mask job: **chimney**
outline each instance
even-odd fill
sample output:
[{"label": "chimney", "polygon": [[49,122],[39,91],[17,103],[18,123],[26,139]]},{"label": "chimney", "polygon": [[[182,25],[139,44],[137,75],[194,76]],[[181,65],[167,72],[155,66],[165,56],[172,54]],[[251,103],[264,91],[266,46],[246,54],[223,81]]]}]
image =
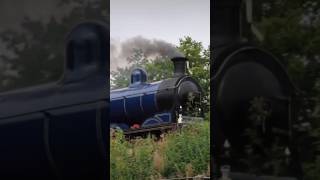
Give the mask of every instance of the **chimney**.
[{"label": "chimney", "polygon": [[171,59],[174,65],[174,77],[178,77],[186,74],[186,64],[187,58],[183,57],[175,57]]}]

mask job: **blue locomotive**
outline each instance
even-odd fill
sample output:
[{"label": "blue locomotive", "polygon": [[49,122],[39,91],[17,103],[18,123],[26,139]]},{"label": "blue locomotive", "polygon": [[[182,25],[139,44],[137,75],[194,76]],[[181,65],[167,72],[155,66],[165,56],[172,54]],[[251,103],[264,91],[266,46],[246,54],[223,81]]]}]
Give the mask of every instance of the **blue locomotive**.
[{"label": "blue locomotive", "polygon": [[81,22],[71,30],[66,39],[66,47],[64,76],[58,81],[8,92],[0,93],[0,172],[0,179],[44,179],[48,180],[63,179],[106,179],[107,161],[108,128],[109,98],[109,84],[105,82],[109,75],[106,70],[109,69],[109,26],[103,22],[90,22]]},{"label": "blue locomotive", "polygon": [[110,94],[110,101],[111,105],[110,110],[110,128],[119,128],[123,130],[129,130],[133,128],[141,128],[152,127],[165,124],[176,123],[180,113],[184,118],[188,117],[189,121],[193,117],[202,117],[201,100],[201,88],[194,78],[186,74],[186,63],[187,59],[183,57],[176,57],[171,60],[174,64],[174,76],[171,78],[151,83],[147,83],[147,74],[143,69],[139,68],[133,70],[131,76],[131,84],[126,88],[113,90]]}]

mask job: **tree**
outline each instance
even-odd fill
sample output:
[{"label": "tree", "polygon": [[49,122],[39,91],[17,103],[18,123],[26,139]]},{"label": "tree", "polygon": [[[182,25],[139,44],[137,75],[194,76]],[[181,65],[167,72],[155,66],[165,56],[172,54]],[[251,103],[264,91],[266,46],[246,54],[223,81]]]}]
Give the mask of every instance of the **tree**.
[{"label": "tree", "polygon": [[[304,167],[304,174],[307,179],[319,179],[320,155],[320,133],[319,112],[320,102],[319,100],[320,94],[319,88],[320,80],[320,3],[316,0],[264,0],[255,1],[254,10],[259,16],[254,16],[254,24],[260,31],[262,35],[263,39],[253,39],[263,47],[267,49],[277,56],[282,61],[295,85],[301,90],[301,94],[299,106],[300,106],[297,119],[294,123],[293,133],[296,146],[300,154],[301,162],[294,162],[297,164],[302,163]],[[272,162],[275,163],[279,154],[274,153]],[[265,151],[273,150],[266,147]],[[256,141],[258,137],[251,137]],[[279,168],[273,171],[275,174]],[[265,163],[259,162],[261,166]],[[281,146],[277,145],[276,149]]]},{"label": "tree", "polygon": [[191,37],[186,37],[182,39],[180,39],[180,43],[178,47],[177,47],[189,60],[189,74],[198,81],[203,90],[203,100],[205,111],[206,112],[210,111],[209,110],[210,102],[210,50],[209,52],[210,47],[206,48],[204,48],[201,42],[198,42],[194,40],[193,41]]},{"label": "tree", "polygon": [[[111,84],[113,89],[117,88],[128,87],[130,80],[130,72],[136,67],[140,67],[144,68],[147,72],[148,76],[148,81],[151,82],[162,80],[173,76],[173,64],[169,57],[158,56],[153,58],[145,57],[142,50],[134,49],[133,53],[134,54],[127,59],[129,66],[127,67],[119,68],[115,71],[111,72]],[[203,97],[204,109],[206,113],[209,110],[210,94],[210,77],[209,64],[210,58],[209,48],[204,48],[201,42],[197,42],[190,37],[185,37],[180,39],[180,43],[177,47],[185,56],[189,61],[189,67],[187,73],[197,80],[202,88],[204,93]]]},{"label": "tree", "polygon": [[44,23],[41,21],[30,20],[29,18],[25,18],[20,24],[23,30],[24,31],[19,31],[9,30],[1,31],[0,40],[6,47],[6,53],[0,53],[0,92],[46,83],[58,80],[63,73],[64,62],[65,38],[67,34],[72,28],[76,24],[84,20],[102,20],[104,21],[109,19],[107,14],[108,8],[107,1],[88,1],[72,0],[66,1],[60,0],[58,6],[60,7],[64,6],[77,5],[70,9],[70,11],[68,15],[62,18],[59,23],[53,16],[48,23]]}]

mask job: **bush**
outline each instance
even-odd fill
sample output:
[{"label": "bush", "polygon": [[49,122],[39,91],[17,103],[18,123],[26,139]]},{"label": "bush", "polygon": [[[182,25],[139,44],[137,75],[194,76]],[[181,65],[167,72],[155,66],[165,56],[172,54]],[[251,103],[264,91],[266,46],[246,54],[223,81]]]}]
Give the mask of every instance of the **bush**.
[{"label": "bush", "polygon": [[167,143],[166,147],[163,151],[163,155],[165,158],[165,168],[163,173],[166,177],[178,175],[183,176],[183,172],[186,172],[186,169],[194,171],[190,175],[203,174],[207,169],[210,159],[210,139],[209,126],[207,122],[203,123],[191,125],[182,129],[181,133],[169,134],[166,138]]},{"label": "bush", "polygon": [[199,123],[191,124],[175,132],[166,134],[161,141],[155,141],[150,137],[143,139],[136,139],[129,142],[124,137],[122,133],[117,132],[116,137],[111,139],[110,156],[110,169],[111,179],[158,179],[162,177],[177,177],[193,176],[201,174],[207,174],[208,172],[210,160],[210,142],[209,121]]},{"label": "bush", "polygon": [[154,152],[153,143],[151,138],[143,139],[138,139],[132,142],[128,142],[124,137],[122,133],[117,132],[115,139],[111,139],[110,154],[110,161],[111,179],[144,179],[145,177],[149,177],[153,174],[152,163],[152,156],[149,156]]}]

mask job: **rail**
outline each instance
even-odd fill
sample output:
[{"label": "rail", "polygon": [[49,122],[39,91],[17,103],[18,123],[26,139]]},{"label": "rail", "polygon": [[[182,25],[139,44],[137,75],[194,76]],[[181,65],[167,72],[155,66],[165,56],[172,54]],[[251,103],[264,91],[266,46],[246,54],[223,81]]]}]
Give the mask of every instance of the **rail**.
[{"label": "rail", "polygon": [[162,180],[186,180],[184,179],[196,180],[209,179],[211,178],[207,176],[197,175],[199,176],[189,177],[175,178],[161,179]]},{"label": "rail", "polygon": [[164,125],[148,127],[136,129],[132,129],[125,131],[124,130],[124,135],[130,135],[139,133],[143,133],[155,131],[162,131],[172,129],[178,128],[176,127],[180,126],[176,123],[170,123],[168,124],[164,124]]}]

